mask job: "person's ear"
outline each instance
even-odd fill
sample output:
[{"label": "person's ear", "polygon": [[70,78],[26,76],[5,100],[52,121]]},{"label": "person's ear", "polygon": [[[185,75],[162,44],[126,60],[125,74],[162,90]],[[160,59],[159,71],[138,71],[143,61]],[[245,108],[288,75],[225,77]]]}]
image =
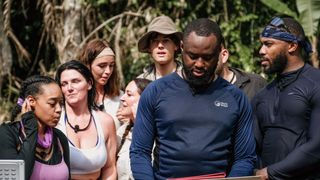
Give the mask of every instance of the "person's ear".
[{"label": "person's ear", "polygon": [[36,104],[36,100],[33,96],[29,95],[24,99],[29,102],[30,107],[33,109],[34,108]]},{"label": "person's ear", "polygon": [[296,51],[298,47],[298,43],[291,42],[290,44],[289,42],[289,46],[288,51],[290,54]]},{"label": "person's ear", "polygon": [[88,84],[88,91],[92,89],[93,84],[92,81],[89,81]]},{"label": "person's ear", "polygon": [[226,48],[222,48],[222,49],[220,53],[219,58],[223,64],[227,63],[227,61],[229,57],[229,53],[227,49]]}]

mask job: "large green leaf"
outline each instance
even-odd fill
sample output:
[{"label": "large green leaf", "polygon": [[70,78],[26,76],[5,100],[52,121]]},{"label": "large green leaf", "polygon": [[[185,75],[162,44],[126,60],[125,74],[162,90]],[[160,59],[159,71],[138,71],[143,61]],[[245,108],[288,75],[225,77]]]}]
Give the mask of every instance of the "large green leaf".
[{"label": "large green leaf", "polygon": [[280,13],[283,14],[288,15],[292,17],[297,18],[297,14],[288,7],[287,4],[286,4],[279,0],[260,0],[261,2],[267,6],[275,11]]},{"label": "large green leaf", "polygon": [[296,0],[297,8],[299,12],[299,17],[301,24],[303,27],[307,36],[310,36],[308,37],[315,35],[315,32],[316,34],[319,23],[320,15],[320,0]]}]

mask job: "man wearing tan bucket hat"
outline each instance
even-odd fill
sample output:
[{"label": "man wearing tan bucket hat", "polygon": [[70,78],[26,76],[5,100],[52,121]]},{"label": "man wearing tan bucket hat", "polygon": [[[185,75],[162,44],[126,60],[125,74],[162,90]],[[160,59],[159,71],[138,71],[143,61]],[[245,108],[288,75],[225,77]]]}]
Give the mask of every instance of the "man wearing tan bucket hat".
[{"label": "man wearing tan bucket hat", "polygon": [[145,68],[143,73],[138,76],[138,78],[145,78],[153,81],[160,78],[173,72],[181,72],[182,66],[180,62],[176,60],[177,54],[180,53],[180,44],[182,33],[177,31],[174,23],[170,17],[162,15],[157,17],[153,19],[148,27],[148,31],[139,39],[138,44],[138,50],[143,53],[149,53],[153,59],[153,63]]}]

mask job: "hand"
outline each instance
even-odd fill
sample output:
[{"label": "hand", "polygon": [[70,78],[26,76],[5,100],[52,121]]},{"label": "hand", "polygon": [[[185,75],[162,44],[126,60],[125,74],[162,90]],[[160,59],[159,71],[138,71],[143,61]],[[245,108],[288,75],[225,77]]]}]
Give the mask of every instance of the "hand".
[{"label": "hand", "polygon": [[128,107],[123,107],[123,106],[119,108],[116,114],[117,117],[119,121],[124,122],[129,122],[132,117],[132,112],[130,108]]},{"label": "hand", "polygon": [[256,177],[257,176],[260,176],[260,179],[263,180],[268,180],[269,178],[268,177],[267,168],[262,168],[264,169],[260,169],[255,172]]},{"label": "hand", "polygon": [[21,114],[23,114],[27,112],[32,110],[29,102],[26,98],[23,104],[22,103]]}]

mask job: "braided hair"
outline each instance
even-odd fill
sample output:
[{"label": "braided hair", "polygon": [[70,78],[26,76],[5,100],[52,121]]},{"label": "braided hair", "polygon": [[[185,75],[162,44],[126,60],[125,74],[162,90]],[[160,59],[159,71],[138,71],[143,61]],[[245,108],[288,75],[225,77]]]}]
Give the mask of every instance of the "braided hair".
[{"label": "braided hair", "polygon": [[[20,98],[23,102],[24,101],[26,97],[30,95],[34,97],[43,93],[43,89],[42,87],[43,85],[47,85],[52,83],[57,84],[57,83],[53,78],[46,76],[39,75],[35,75],[28,78],[24,81],[22,82],[19,94],[19,100]],[[22,107],[20,103],[17,103],[13,109],[11,113],[11,121],[14,121],[15,119],[21,112]]]},{"label": "braided hair", "polygon": [[[141,78],[136,78],[132,80],[136,85],[138,89],[138,93],[141,95],[142,93],[148,85],[148,84],[153,81],[147,79]],[[126,139],[126,138],[131,130],[133,126],[133,122],[131,121],[130,121],[125,130],[124,134],[122,135],[120,144],[116,154],[117,154],[116,160],[117,159],[119,158],[118,154],[123,146]]]}]

